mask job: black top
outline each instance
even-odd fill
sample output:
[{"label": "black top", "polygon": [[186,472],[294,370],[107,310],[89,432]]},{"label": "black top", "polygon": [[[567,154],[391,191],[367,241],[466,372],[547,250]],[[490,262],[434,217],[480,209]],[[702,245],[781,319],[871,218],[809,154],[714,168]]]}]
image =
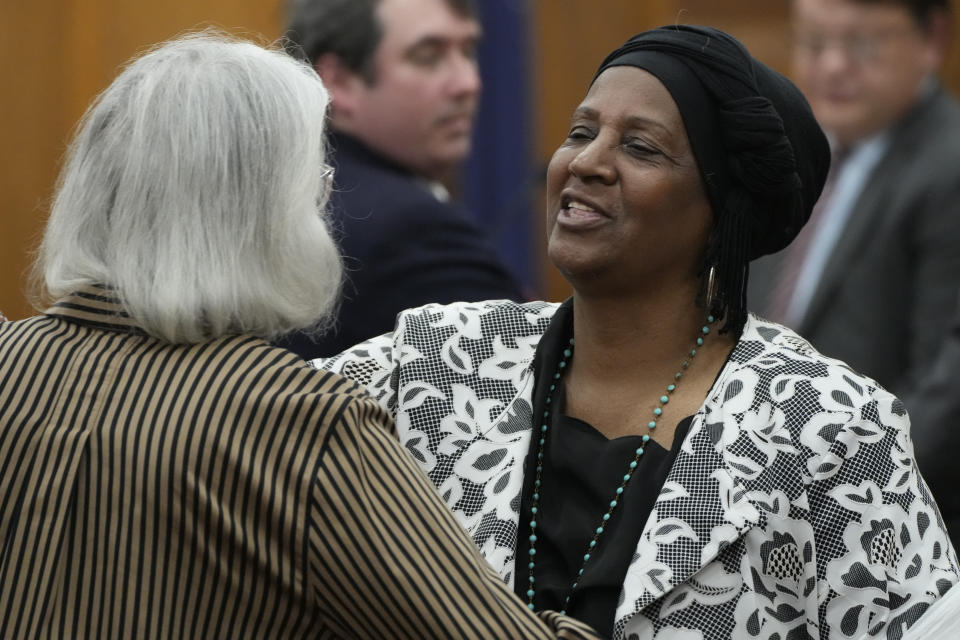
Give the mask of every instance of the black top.
[{"label": "black top", "polygon": [[[565,610],[568,615],[588,623],[607,638],[612,635],[615,611],[624,580],[642,531],[692,422],[692,415],[680,420],[670,452],[651,440],[644,445],[644,453],[597,545],[591,552],[591,559],[568,605],[564,604],[589,543],[642,440],[640,435],[608,439],[586,422],[564,415],[564,391],[561,380],[544,453],[537,530],[534,604],[537,610]],[[572,333],[572,306],[568,300],[558,311],[539,346],[535,362],[534,415],[542,416],[552,374],[556,369],[560,351]],[[533,437],[525,465],[524,488],[521,499],[516,564],[515,593],[527,603],[531,497],[539,438]]]},{"label": "black top", "polygon": [[[537,610],[562,610],[574,578],[581,567],[587,546],[641,441],[641,436],[628,436],[609,440],[586,422],[566,416],[558,416],[547,440],[537,527],[535,605]],[[565,610],[567,614],[589,624],[605,637],[612,636],[615,611],[624,580],[642,531],[692,421],[691,415],[680,422],[670,452],[651,440],[645,446],[640,462],[591,555],[591,559]],[[518,551],[516,592],[526,603],[528,583],[530,494],[525,493],[522,499]],[[535,475],[534,456],[527,461],[527,476]]]}]

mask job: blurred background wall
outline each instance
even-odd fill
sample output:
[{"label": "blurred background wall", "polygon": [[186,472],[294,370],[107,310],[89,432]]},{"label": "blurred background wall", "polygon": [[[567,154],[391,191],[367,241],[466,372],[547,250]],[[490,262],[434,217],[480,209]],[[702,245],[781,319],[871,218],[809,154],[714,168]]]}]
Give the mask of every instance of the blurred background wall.
[{"label": "blurred background wall", "polygon": [[26,274],[32,250],[38,242],[66,144],[76,123],[95,95],[107,87],[125,61],[154,44],[191,28],[215,25],[235,33],[260,34],[272,39],[279,35],[283,21],[281,0],[50,0],[1,0],[0,5],[0,85],[4,94],[0,103],[0,140],[4,141],[0,162],[0,310],[12,320],[33,314],[25,296]]},{"label": "blurred background wall", "polygon": [[[544,260],[541,185],[543,169],[556,146],[564,139],[570,113],[582,98],[596,66],[609,51],[639,30],[674,22],[708,24],[727,30],[742,40],[755,56],[789,76],[788,0],[477,0],[486,35],[479,52],[485,89],[473,158],[466,165],[459,189],[462,199],[490,230],[509,265],[537,298],[562,299],[568,288]],[[123,62],[152,44],[187,30],[211,25],[269,42],[281,34],[285,0],[160,0],[141,2],[126,0],[3,0],[0,4],[0,138],[4,143],[0,162],[0,310],[13,320],[33,313],[25,297],[26,269],[41,232],[56,176],[70,132],[92,98],[109,84]],[[943,76],[949,86],[960,91],[960,47],[954,46]]]}]

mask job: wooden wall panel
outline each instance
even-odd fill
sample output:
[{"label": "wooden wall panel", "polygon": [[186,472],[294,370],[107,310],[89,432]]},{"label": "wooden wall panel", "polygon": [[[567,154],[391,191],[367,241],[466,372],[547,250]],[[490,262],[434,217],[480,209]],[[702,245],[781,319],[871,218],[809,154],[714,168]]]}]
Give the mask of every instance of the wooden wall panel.
[{"label": "wooden wall panel", "polygon": [[60,39],[64,31],[64,16],[54,3],[13,0],[0,3],[0,84],[3,88],[3,97],[0,101],[0,135],[3,150],[0,154],[0,309],[11,318],[27,315],[28,307],[22,293],[29,246],[33,245],[41,229],[40,211],[45,207],[53,174],[50,166],[56,163],[62,149],[55,131],[60,127],[63,90]]},{"label": "wooden wall panel", "polygon": [[3,141],[3,152],[0,158],[0,309],[12,320],[33,314],[25,296],[26,276],[31,250],[38,241],[65,146],[76,123],[94,96],[109,84],[125,61],[152,45],[189,30],[211,26],[270,42],[280,35],[283,23],[282,0],[163,0],[151,2],[131,2],[127,0],[63,0],[54,3],[29,0],[4,0],[0,5],[0,82],[4,96],[0,103],[0,137]]}]

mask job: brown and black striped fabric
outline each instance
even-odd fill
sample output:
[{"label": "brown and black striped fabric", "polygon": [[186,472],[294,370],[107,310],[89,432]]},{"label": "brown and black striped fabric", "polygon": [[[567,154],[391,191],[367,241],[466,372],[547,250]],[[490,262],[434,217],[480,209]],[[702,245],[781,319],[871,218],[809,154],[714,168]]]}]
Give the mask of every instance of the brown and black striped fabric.
[{"label": "brown and black striped fabric", "polygon": [[341,376],[312,369],[293,354],[252,336],[232,336],[195,345],[167,345],[144,334],[103,288],[89,287],[58,302],[42,316],[0,324],[0,638],[593,638],[589,630],[565,616],[530,613],[491,570],[391,433],[389,418],[364,390]]}]

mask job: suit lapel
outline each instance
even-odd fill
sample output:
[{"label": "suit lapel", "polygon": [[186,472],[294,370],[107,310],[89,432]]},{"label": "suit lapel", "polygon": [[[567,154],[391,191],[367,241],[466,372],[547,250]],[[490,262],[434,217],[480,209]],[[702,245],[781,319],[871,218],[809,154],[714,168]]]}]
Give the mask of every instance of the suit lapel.
[{"label": "suit lapel", "polygon": [[[668,594],[716,559],[721,550],[736,540],[760,521],[761,513],[747,500],[747,492],[730,473],[717,450],[692,433],[693,438],[684,444],[693,448],[699,468],[673,466],[641,536],[624,584],[623,601],[617,612],[616,618],[630,616]],[[716,483],[717,493],[694,519],[682,503],[690,492],[686,487],[694,486],[710,478]]]},{"label": "suit lapel", "polygon": [[[506,450],[505,463],[496,479],[487,483],[484,492],[487,500],[467,527],[477,542],[478,525],[494,519],[509,523],[518,528],[520,514],[515,505],[519,503],[523,487],[525,462],[533,432],[527,427],[534,421],[531,409],[534,377],[532,366],[526,369],[520,381],[517,395],[488,431],[483,434],[485,442],[493,441]],[[486,542],[478,546],[489,564],[511,585],[515,575],[515,546],[504,547],[497,545],[496,536],[490,536]]]},{"label": "suit lapel", "polygon": [[907,115],[897,127],[890,131],[890,138],[883,154],[864,183],[861,193],[857,196],[845,226],[825,266],[802,321],[797,329],[799,333],[806,335],[830,309],[830,303],[846,276],[852,263],[859,259],[891,196],[890,188],[895,188],[906,164],[913,161],[915,141],[921,137],[916,134],[916,129],[924,126],[924,116],[941,97],[940,88],[935,88],[932,93]]},{"label": "suit lapel", "polygon": [[823,314],[829,312],[830,302],[851,264],[862,252],[863,246],[868,240],[878,207],[882,207],[882,203],[886,195],[882,185],[889,179],[892,172],[887,166],[891,157],[887,156],[881,162],[864,184],[863,190],[857,198],[844,228],[835,246],[828,259],[798,330],[803,335],[809,328],[816,325]]},{"label": "suit lapel", "polygon": [[[669,595],[673,590],[712,563],[722,551],[761,521],[763,515],[749,499],[744,477],[760,471],[756,463],[733,452],[730,448],[744,433],[736,415],[748,411],[754,396],[753,387],[744,383],[743,368],[737,363],[749,358],[742,338],[694,420],[689,433],[657,499],[654,510],[645,526],[628,572],[616,618],[621,623],[652,603]],[[753,331],[755,321],[752,316],[744,330],[744,336]],[[730,580],[739,581],[739,576],[730,575]]]}]

